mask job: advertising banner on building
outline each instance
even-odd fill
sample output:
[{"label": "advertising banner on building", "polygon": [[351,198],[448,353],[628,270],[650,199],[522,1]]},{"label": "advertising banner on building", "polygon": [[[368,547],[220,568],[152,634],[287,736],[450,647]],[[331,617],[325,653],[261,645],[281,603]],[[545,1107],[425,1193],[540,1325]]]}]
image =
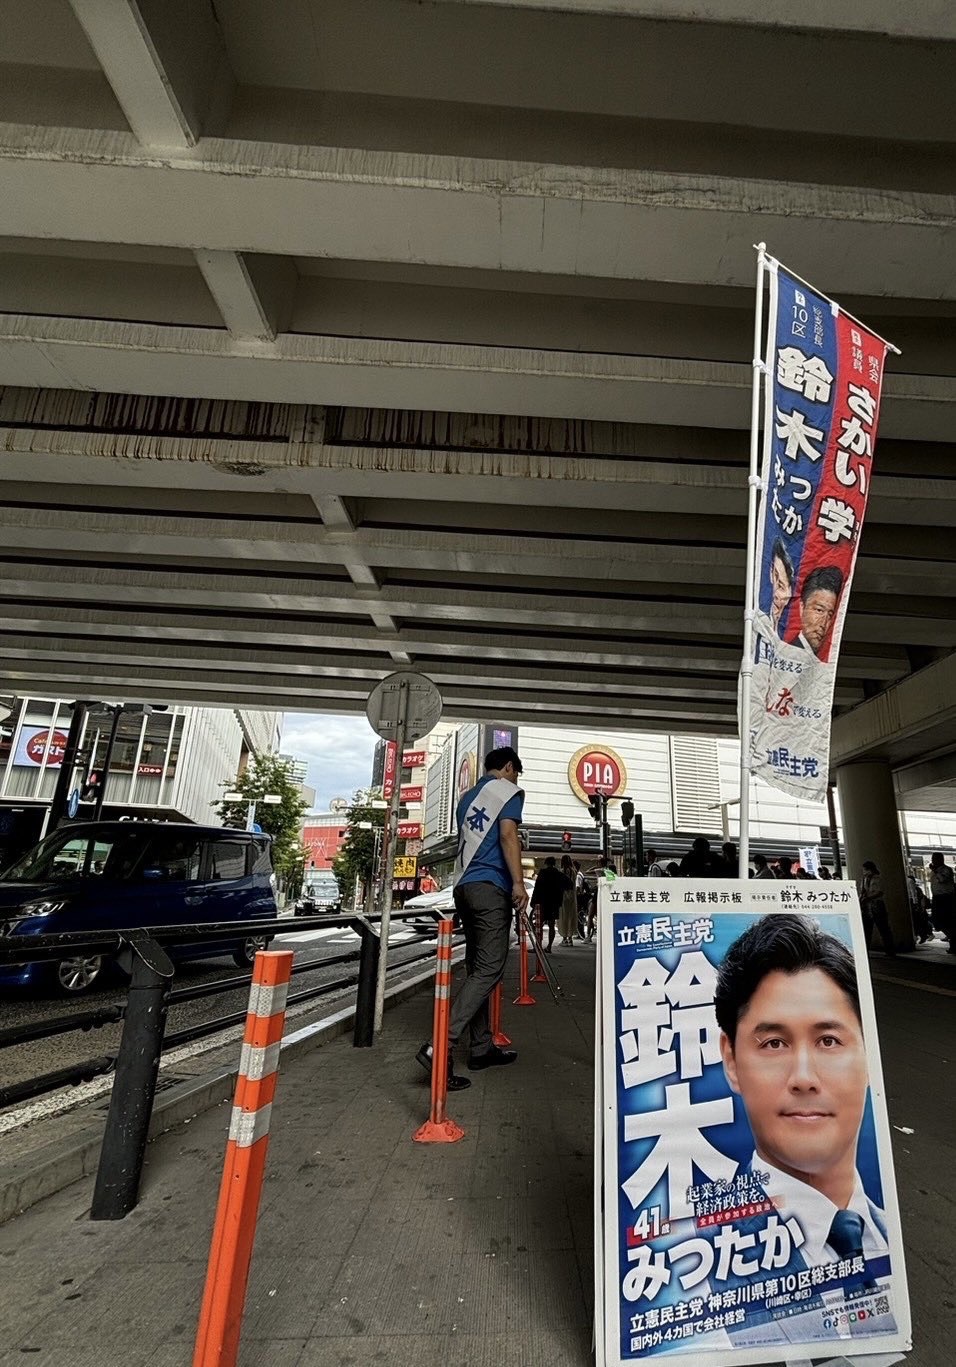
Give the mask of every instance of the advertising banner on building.
[{"label": "advertising banner on building", "polygon": [[26,726],[22,728],[19,735],[13,762],[17,765],[31,767],[42,766],[44,754],[47,753],[47,765],[55,767],[62,765],[67,739],[66,732],[55,729],[51,732],[49,726]]},{"label": "advertising banner on building", "polygon": [[596,1302],[603,1339],[597,1362],[614,1366],[684,1353],[726,1367],[738,1364],[892,1352],[910,1347],[910,1313],[879,1051],[856,889],[852,883],[786,884],[620,879],[601,885],[597,1094],[596,1188],[603,1188],[603,1213],[598,1215]]},{"label": "advertising banner on building", "polygon": [[424,766],[427,757],[425,750],[416,750],[412,751],[404,751],[402,759],[403,767],[414,768]]},{"label": "advertising banner on building", "polygon": [[827,787],[831,713],[838,654],[870,485],[887,344],[771,259],[763,466],[764,493],[759,514],[755,564],[754,674],[749,718],[740,719],[749,732],[753,774],[793,796],[822,801]]},{"label": "advertising banner on building", "polygon": [[397,838],[403,840],[417,840],[422,838],[422,824],[419,822],[399,821],[397,828]]},{"label": "advertising banner on building", "polygon": [[383,799],[387,801],[392,798],[396,777],[397,744],[393,741],[386,741],[383,776]]}]

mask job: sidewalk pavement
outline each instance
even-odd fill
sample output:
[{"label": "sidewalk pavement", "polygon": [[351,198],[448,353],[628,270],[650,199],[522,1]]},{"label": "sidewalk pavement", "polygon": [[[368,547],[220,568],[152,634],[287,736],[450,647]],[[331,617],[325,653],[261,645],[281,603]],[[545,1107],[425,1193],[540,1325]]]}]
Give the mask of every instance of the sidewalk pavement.
[{"label": "sidewalk pavement", "polygon": [[[413,1055],[431,1028],[432,998],[427,990],[387,1012],[382,1040],[373,1050],[354,1050],[346,1037],[281,1066],[242,1344],[243,1367],[311,1367],[378,1362],[425,1367],[452,1359],[470,1367],[579,1367],[591,1357],[593,1050],[593,946],[579,946],[552,956],[567,1002],[556,1007],[545,984],[534,984],[537,1006],[514,1008],[516,955],[504,995],[503,1026],[521,1053],[517,1065],[475,1073],[472,1088],[449,1097],[449,1113],[467,1132],[456,1145],[418,1145],[411,1136],[429,1112],[429,1087]],[[124,1222],[89,1223],[90,1180],[79,1182],[0,1227],[0,1364],[4,1367],[180,1367],[190,1364],[230,1109],[225,1103],[151,1143],[140,1205]]]},{"label": "sidewalk pavement", "polygon": [[[338,1367],[381,1362],[393,1367],[539,1367],[586,1367],[591,1360],[593,948],[576,945],[551,957],[567,1000],[556,1007],[544,985],[535,985],[536,1007],[513,1008],[514,977],[506,990],[503,1026],[521,1053],[517,1065],[477,1073],[469,1090],[450,1096],[448,1109],[467,1134],[458,1145],[417,1146],[410,1136],[428,1112],[428,1087],[412,1056],[431,1025],[431,999],[427,991],[389,1011],[380,1045],[356,1051],[345,1037],[282,1066],[243,1334],[242,1367]],[[95,1225],[87,1219],[92,1183],[82,1180],[0,1228],[0,1367],[189,1367],[221,1169],[229,1109],[224,1103],[152,1143],[139,1207],[123,1222]],[[872,957],[914,1315],[913,1367],[949,1367],[955,1324],[956,1203],[950,1178],[954,1162],[952,1062],[956,1055],[956,976],[949,965]]]}]

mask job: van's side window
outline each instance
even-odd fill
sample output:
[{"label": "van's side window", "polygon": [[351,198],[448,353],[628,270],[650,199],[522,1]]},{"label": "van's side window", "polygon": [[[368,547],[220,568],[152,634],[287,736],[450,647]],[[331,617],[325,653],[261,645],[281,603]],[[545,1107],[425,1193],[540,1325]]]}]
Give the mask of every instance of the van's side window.
[{"label": "van's side window", "polygon": [[157,833],[151,842],[145,866],[148,870],[157,870],[158,876],[166,881],[198,881],[200,874],[200,842],[197,837],[187,834]]},{"label": "van's side window", "polygon": [[246,855],[246,842],[238,840],[214,841],[209,843],[209,878],[213,881],[225,881],[238,879],[245,876]]},{"label": "van's side window", "polygon": [[272,873],[271,849],[271,842],[261,838],[250,842],[249,873],[259,875],[263,874],[268,875]]}]

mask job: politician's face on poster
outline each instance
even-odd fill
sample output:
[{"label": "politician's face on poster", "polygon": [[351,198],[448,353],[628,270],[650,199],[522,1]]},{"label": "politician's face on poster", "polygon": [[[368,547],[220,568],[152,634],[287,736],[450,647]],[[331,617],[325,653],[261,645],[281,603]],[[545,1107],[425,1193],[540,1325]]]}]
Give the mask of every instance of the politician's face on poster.
[{"label": "politician's face on poster", "polygon": [[743,1103],[757,1156],[801,1181],[830,1188],[836,1196],[848,1185],[852,1191],[858,1140],[867,1098],[869,1077],[865,1044],[857,1004],[823,968],[813,967],[791,972],[772,970],[764,976],[739,1016],[733,1041],[722,1032],[721,1047],[727,1081]]}]

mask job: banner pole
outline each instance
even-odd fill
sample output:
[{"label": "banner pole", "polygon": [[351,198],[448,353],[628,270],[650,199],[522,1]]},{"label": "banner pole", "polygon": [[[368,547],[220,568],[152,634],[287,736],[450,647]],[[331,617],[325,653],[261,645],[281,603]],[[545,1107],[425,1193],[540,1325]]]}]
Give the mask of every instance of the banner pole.
[{"label": "banner pole", "polygon": [[749,876],[751,765],[750,740],[750,715],[752,695],[754,632],[758,495],[761,485],[759,469],[760,452],[759,427],[761,396],[761,382],[768,369],[762,354],[764,295],[764,279],[766,271],[766,244],[761,242],[754,247],[757,252],[757,272],[755,305],[748,497],[743,646],[740,692],[740,721],[739,876],[745,881]]}]

